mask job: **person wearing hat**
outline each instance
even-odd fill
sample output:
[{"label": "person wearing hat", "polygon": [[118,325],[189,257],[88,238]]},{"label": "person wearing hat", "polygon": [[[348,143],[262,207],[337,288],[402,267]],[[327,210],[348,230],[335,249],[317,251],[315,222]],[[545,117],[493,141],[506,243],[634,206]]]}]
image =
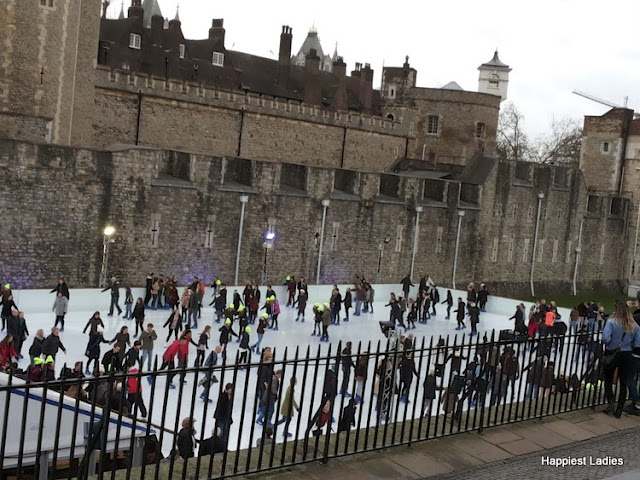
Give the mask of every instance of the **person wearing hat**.
[{"label": "person wearing hat", "polygon": [[43,381],[55,381],[55,361],[53,356],[48,355],[44,361],[45,365],[43,372]]},{"label": "person wearing hat", "polygon": [[298,305],[298,310],[296,318],[296,323],[301,319],[302,322],[304,322],[305,315],[305,311],[308,298],[306,290],[302,289],[298,291],[298,296],[296,300],[292,304],[292,306]]},{"label": "person wearing hat", "polygon": [[238,337],[238,335],[232,328],[232,322],[230,318],[227,318],[224,325],[219,329],[220,335],[219,342],[222,348],[222,355],[223,361],[226,361],[226,353],[227,345],[230,339],[230,336],[234,336]]},{"label": "person wearing hat", "polygon": [[44,363],[43,359],[39,357],[34,357],[32,364],[28,367],[27,376],[28,381],[33,382],[42,382],[44,378],[43,375],[43,367]]},{"label": "person wearing hat", "polygon": [[275,296],[270,296],[269,301],[271,304],[271,329],[278,330],[278,317],[280,313],[280,306],[278,301]]},{"label": "person wearing hat", "polygon": [[247,326],[241,331],[240,338],[240,343],[238,353],[238,360],[237,362],[239,365],[246,364],[248,360],[248,354],[250,337],[249,336],[251,332],[251,327]]},{"label": "person wearing hat", "polygon": [[256,333],[257,333],[258,339],[255,344],[251,346],[251,350],[258,354],[260,353],[260,347],[264,334],[268,319],[268,314],[265,312],[260,316],[258,325]]},{"label": "person wearing hat", "polygon": [[314,315],[314,330],[311,336],[321,335],[321,325],[323,314],[323,309],[320,303],[316,302],[313,307],[312,311]]},{"label": "person wearing hat", "polygon": [[[246,311],[244,305],[240,304],[237,308],[237,314],[239,325],[239,331],[242,332],[247,327],[249,322],[248,321]],[[240,338],[238,338],[236,342],[240,342]]]},{"label": "person wearing hat", "polygon": [[[2,321],[2,331],[4,331],[6,327],[6,323],[12,315],[12,311],[14,308],[17,312],[19,310],[13,299],[13,295],[10,293],[10,289],[5,288],[5,291],[9,291],[9,295],[4,295],[0,303],[1,308],[0,314]],[[11,286],[8,283],[5,287],[8,285]]]},{"label": "person wearing hat", "polygon": [[288,276],[287,275],[285,284],[287,288],[288,292],[288,301],[286,306],[289,307],[289,306],[293,306],[295,298],[296,286],[297,286],[296,281],[294,276]]},{"label": "person wearing hat", "polygon": [[[265,313],[267,313],[269,318],[271,317],[273,308],[273,303],[271,299],[271,296],[267,295],[265,298],[265,303],[260,310],[265,310]],[[270,328],[268,324],[267,323],[267,328]]]},{"label": "person wearing hat", "polygon": [[276,296],[275,292],[272,287],[272,285],[267,285],[266,298],[274,297]]},{"label": "person wearing hat", "polygon": [[328,332],[328,328],[331,323],[330,308],[329,303],[325,303],[323,306],[322,319],[322,335],[319,341],[329,342]]}]

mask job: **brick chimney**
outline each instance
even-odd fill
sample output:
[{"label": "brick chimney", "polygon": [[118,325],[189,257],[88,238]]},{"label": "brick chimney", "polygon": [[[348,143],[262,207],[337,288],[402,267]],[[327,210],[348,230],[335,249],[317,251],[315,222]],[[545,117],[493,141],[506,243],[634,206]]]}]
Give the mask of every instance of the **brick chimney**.
[{"label": "brick chimney", "polygon": [[223,27],[223,19],[212,19],[212,28],[209,29],[209,39],[213,41],[214,47],[220,50],[224,50],[225,36],[225,30]]},{"label": "brick chimney", "polygon": [[292,28],[288,26],[283,26],[280,38],[279,56],[278,63],[278,83],[286,88],[289,79],[291,59],[292,37]]},{"label": "brick chimney", "polygon": [[137,17],[142,23],[144,15],[144,10],[141,4],[141,0],[132,0],[131,6],[129,7],[128,12],[128,17],[130,18]]},{"label": "brick chimney", "polygon": [[153,15],[151,18],[151,33],[153,44],[160,46],[162,45],[162,34],[164,26],[164,18],[159,15]]},{"label": "brick chimney", "polygon": [[346,67],[342,57],[338,57],[336,61],[333,62],[333,72],[338,81],[337,87],[331,103],[331,107],[336,110],[348,110],[348,97],[347,90]]},{"label": "brick chimney", "polygon": [[370,64],[367,63],[361,70],[360,80],[359,99],[361,105],[364,111],[371,111],[372,105],[373,79],[374,71],[371,69]]},{"label": "brick chimney", "polygon": [[305,71],[304,96],[304,102],[311,104],[321,104],[322,100],[321,88],[318,79],[320,72],[319,68],[320,66],[320,59],[315,49],[311,49],[305,60]]}]

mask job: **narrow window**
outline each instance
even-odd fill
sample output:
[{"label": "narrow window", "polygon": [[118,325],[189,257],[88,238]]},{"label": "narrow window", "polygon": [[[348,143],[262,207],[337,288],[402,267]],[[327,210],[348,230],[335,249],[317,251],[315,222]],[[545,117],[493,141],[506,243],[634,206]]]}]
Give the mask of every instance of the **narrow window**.
[{"label": "narrow window", "polygon": [[524,238],[523,257],[523,262],[526,263],[528,262],[529,247],[530,243],[530,239],[526,238],[525,240]]},{"label": "narrow window", "polygon": [[498,256],[499,237],[494,237],[493,243],[491,260],[493,263],[497,262]]},{"label": "narrow window", "polygon": [[215,216],[210,214],[207,218],[205,234],[205,238],[204,247],[208,249],[213,248],[214,240],[214,228]]},{"label": "narrow window", "polygon": [[601,245],[599,261],[599,265],[603,265],[604,264],[605,250],[605,243],[602,243]]},{"label": "narrow window", "polygon": [[438,134],[439,124],[439,117],[434,115],[430,115],[428,118],[428,126],[427,133],[431,135],[436,135]]},{"label": "narrow window", "polygon": [[567,264],[571,262],[572,252],[572,242],[570,239],[567,243],[566,253],[565,262]]},{"label": "narrow window", "polygon": [[141,47],[141,35],[133,33],[131,33],[130,36],[129,43],[129,47],[133,49],[138,49],[138,51]]},{"label": "narrow window", "polygon": [[396,90],[395,86],[391,85],[393,86],[389,86],[388,91],[388,98],[393,99],[395,99],[396,95]]},{"label": "narrow window", "polygon": [[150,240],[151,246],[153,248],[157,248],[159,245],[159,231],[161,215],[159,214],[153,214],[151,217]]},{"label": "narrow window", "polygon": [[513,261],[513,257],[514,249],[515,239],[514,235],[509,238],[508,246],[507,261],[510,263],[514,262]]},{"label": "narrow window", "polygon": [[179,55],[181,59],[184,59],[185,57],[185,46],[184,44],[180,44],[179,47]]},{"label": "narrow window", "polygon": [[534,208],[533,206],[529,206],[528,208],[527,215],[527,220],[529,223],[533,222],[534,212]]},{"label": "narrow window", "polygon": [[512,207],[512,218],[515,219],[517,217],[518,209],[517,205],[514,204]]},{"label": "narrow window", "polygon": [[537,262],[542,262],[543,258],[544,251],[545,239],[541,239],[539,242],[539,246],[538,253]]},{"label": "narrow window", "polygon": [[497,217],[502,217],[502,204],[500,203],[498,204],[497,204],[494,212],[494,216]]},{"label": "narrow window", "polygon": [[212,64],[215,66],[223,67],[224,65],[224,54],[219,52],[214,52],[213,55],[212,60]]},{"label": "narrow window", "polygon": [[559,244],[558,239],[554,239],[552,253],[552,263],[556,263],[557,259],[558,248]]},{"label": "narrow window", "polygon": [[403,236],[404,226],[398,224],[397,231],[395,247],[395,252],[399,254],[402,250]]},{"label": "narrow window", "polygon": [[480,139],[484,138],[485,132],[485,123],[481,122],[477,122],[476,124],[475,135],[476,138]]},{"label": "narrow window", "polygon": [[437,236],[436,240],[435,253],[440,254],[442,253],[442,247],[443,231],[443,227],[438,227],[437,230]]},{"label": "narrow window", "polygon": [[338,242],[338,235],[340,224],[339,222],[333,222],[333,229],[332,233],[330,250],[332,251],[336,251],[337,250]]},{"label": "narrow window", "polygon": [[602,152],[604,153],[608,153],[610,150],[610,142],[603,142],[602,145]]}]

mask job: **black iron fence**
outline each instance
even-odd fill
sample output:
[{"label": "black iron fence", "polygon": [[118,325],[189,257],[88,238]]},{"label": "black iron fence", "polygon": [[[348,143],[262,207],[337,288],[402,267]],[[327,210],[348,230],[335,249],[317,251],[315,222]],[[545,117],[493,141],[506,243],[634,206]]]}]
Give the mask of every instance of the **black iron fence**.
[{"label": "black iron fence", "polygon": [[[598,333],[582,333],[533,339],[507,338],[449,337],[413,345],[411,340],[393,338],[384,342],[360,344],[349,351],[345,345],[330,345],[326,354],[306,348],[261,354],[261,360],[194,368],[158,369],[157,362],[152,372],[111,373],[95,378],[68,378],[40,383],[21,380],[18,372],[4,376],[0,383],[0,414],[3,422],[0,455],[4,473],[19,478],[86,478],[92,474],[102,478],[221,478],[318,461],[475,430],[604,404],[604,382],[600,359],[602,349]],[[135,395],[140,385],[143,393]]]}]

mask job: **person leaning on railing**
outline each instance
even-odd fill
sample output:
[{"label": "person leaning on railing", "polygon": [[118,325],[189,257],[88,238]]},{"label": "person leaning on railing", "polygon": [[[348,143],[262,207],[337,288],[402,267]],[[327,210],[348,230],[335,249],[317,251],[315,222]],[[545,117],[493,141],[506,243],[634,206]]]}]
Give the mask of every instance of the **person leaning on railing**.
[{"label": "person leaning on railing", "polygon": [[[605,385],[605,397],[609,405],[603,413],[614,414],[618,419],[621,415],[627,395],[627,373],[632,367],[632,348],[640,348],[640,328],[635,322],[625,301],[617,299],[614,314],[609,317],[602,333],[602,339],[605,349],[600,360],[603,365]],[[617,368],[620,384],[617,409],[614,410],[613,377]]]}]

